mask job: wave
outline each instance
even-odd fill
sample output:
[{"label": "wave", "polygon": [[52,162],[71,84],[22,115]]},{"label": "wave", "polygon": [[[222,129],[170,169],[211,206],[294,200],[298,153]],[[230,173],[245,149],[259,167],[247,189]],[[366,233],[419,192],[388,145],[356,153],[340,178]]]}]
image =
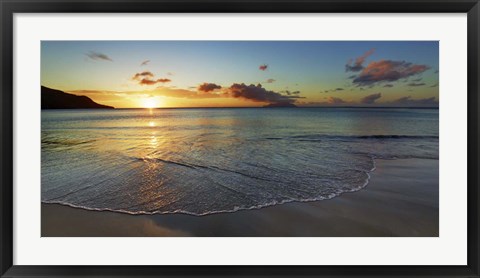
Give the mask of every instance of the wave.
[{"label": "wave", "polygon": [[[232,213],[243,210],[253,210],[260,209],[272,206],[285,204],[295,202],[312,202],[332,199],[346,193],[352,193],[363,189],[368,185],[371,178],[370,173],[376,170],[376,163],[374,157],[371,157],[373,167],[367,171],[363,171],[366,175],[365,181],[361,186],[340,192],[332,193],[326,196],[319,196],[311,198],[295,198],[280,200],[276,200],[252,206],[236,206],[231,209],[216,210],[208,211],[201,213],[197,213],[186,210],[179,209],[171,211],[163,211],[159,210],[149,211],[131,211],[124,209],[100,208],[95,208],[86,206],[78,205],[63,201],[51,200],[42,200],[41,202],[45,204],[54,204],[66,206],[74,208],[87,210],[90,211],[103,211],[127,214],[132,215],[157,215],[180,214],[195,216],[203,216],[222,213]],[[176,164],[178,163],[172,162]]]}]

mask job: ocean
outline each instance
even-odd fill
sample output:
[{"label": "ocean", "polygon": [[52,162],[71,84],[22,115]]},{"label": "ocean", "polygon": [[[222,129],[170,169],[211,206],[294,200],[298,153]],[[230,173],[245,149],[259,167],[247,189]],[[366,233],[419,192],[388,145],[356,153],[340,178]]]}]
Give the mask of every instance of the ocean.
[{"label": "ocean", "polygon": [[185,109],[42,110],[41,159],[41,198],[43,203],[58,203],[87,209],[117,211],[131,214],[180,213],[199,215],[258,208],[294,201],[309,201],[329,199],[346,192],[358,191],[368,185],[371,172],[375,170],[375,160],[412,158],[439,159],[439,109],[363,108],[201,108]]}]

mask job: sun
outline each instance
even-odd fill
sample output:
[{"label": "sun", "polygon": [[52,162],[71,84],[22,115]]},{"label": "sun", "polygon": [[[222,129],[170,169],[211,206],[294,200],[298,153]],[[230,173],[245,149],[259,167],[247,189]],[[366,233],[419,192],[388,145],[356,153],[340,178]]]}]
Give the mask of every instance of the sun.
[{"label": "sun", "polygon": [[155,108],[159,107],[159,100],[157,98],[149,97],[151,98],[146,98],[141,100],[141,104],[143,108]]}]

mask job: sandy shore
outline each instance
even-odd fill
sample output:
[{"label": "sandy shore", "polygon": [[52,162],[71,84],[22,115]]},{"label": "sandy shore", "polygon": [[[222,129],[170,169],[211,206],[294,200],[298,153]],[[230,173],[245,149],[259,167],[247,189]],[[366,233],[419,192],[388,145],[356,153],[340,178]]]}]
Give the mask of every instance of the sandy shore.
[{"label": "sandy shore", "polygon": [[366,236],[438,236],[439,219],[438,160],[416,159],[402,159],[398,160],[377,160],[377,169],[372,173],[370,182],[366,188],[356,192],[343,194],[333,199],[313,202],[296,202],[254,210],[246,210],[233,213],[223,213],[199,217],[179,214],[161,215],[129,215],[121,213],[90,211],[52,204],[42,204],[42,236],[202,236],[326,236],[330,237],[345,236],[355,237]]}]

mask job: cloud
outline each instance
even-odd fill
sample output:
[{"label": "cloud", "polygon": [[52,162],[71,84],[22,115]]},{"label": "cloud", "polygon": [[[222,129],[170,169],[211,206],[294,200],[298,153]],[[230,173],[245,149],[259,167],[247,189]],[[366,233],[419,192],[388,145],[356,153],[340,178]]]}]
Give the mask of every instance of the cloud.
[{"label": "cloud", "polygon": [[157,83],[157,81],[156,80],[152,80],[147,78],[144,78],[140,80],[139,83],[141,85],[153,85]]},{"label": "cloud", "polygon": [[341,88],[336,88],[335,91],[343,91],[345,89]]},{"label": "cloud", "polygon": [[264,102],[270,105],[281,106],[289,106],[293,105],[297,98],[302,98],[298,94],[294,96],[290,95],[284,95],[278,92],[269,91],[262,87],[260,84],[256,85],[247,85],[243,83],[240,84],[236,83],[228,87],[227,91],[232,97],[237,98],[241,98],[249,100],[256,102]]},{"label": "cloud", "polygon": [[147,60],[143,61],[140,65],[140,66],[144,66],[148,64],[150,61],[151,60]]},{"label": "cloud", "polygon": [[391,84],[386,84],[382,87],[390,88],[394,86]]},{"label": "cloud", "polygon": [[368,57],[374,53],[375,49],[370,49],[370,50],[366,52],[361,56],[356,58],[354,62],[353,63],[351,59],[345,66],[345,71],[347,72],[351,71],[352,72],[356,72],[360,71],[364,68],[363,64]]},{"label": "cloud", "polygon": [[431,85],[430,87],[434,88],[432,87],[438,87],[439,85],[439,83],[438,83]]},{"label": "cloud", "polygon": [[336,97],[333,97],[331,96],[327,98],[327,103],[332,104],[342,104],[347,103],[347,102],[340,98]]},{"label": "cloud", "polygon": [[171,79],[166,78],[154,79],[153,80],[154,75],[152,72],[148,71],[142,71],[144,72],[136,73],[132,78],[132,80],[136,80],[141,85],[153,85],[159,83],[164,83],[171,82]]},{"label": "cloud", "polygon": [[439,70],[437,70],[433,73],[438,74],[439,72]]},{"label": "cloud", "polygon": [[267,64],[263,64],[259,66],[259,70],[265,71],[266,69],[267,71],[268,65]]},{"label": "cloud", "polygon": [[381,98],[381,93],[375,93],[377,94],[373,94],[363,97],[364,98],[360,99],[360,103],[365,104],[374,104],[377,99]]},{"label": "cloud", "polygon": [[139,81],[140,86],[141,85],[153,85],[159,83],[166,83],[172,81],[169,79],[161,79],[153,80],[148,78],[144,78]]},{"label": "cloud", "polygon": [[347,78],[349,79],[353,79],[358,75],[351,75]]},{"label": "cloud", "polygon": [[150,77],[150,78],[154,76],[150,71],[145,71],[143,72],[137,73],[131,78],[134,80],[139,80],[143,78],[147,78]]},{"label": "cloud", "polygon": [[266,82],[267,83],[272,83],[276,81],[275,79],[269,78],[271,79],[267,79]]},{"label": "cloud", "polygon": [[412,82],[406,85],[409,85],[407,86],[414,87],[423,86],[426,84],[424,83],[418,83]]},{"label": "cloud", "polygon": [[167,72],[167,75],[171,76],[175,75],[171,72]]},{"label": "cloud", "polygon": [[373,85],[379,82],[391,82],[396,81],[403,78],[407,78],[414,75],[421,73],[429,69],[427,65],[412,64],[412,63],[403,61],[382,60],[371,62],[368,66],[364,68],[361,72],[352,82],[358,86],[362,86]]},{"label": "cloud", "polygon": [[216,89],[220,89],[223,88],[219,85],[212,83],[203,83],[198,86],[198,91],[204,92],[208,92],[213,91]]},{"label": "cloud", "polygon": [[113,62],[113,61],[110,57],[105,54],[99,53],[94,51],[90,51],[86,54],[85,54],[87,57],[93,60],[101,60]]},{"label": "cloud", "polygon": [[283,93],[290,96],[291,95],[296,95],[300,94],[300,91],[291,91],[287,90],[280,93]]},{"label": "cloud", "polygon": [[405,96],[390,102],[386,103],[387,105],[392,106],[418,107],[438,107],[438,102],[435,97],[426,98],[420,99],[412,99],[411,96]]}]

